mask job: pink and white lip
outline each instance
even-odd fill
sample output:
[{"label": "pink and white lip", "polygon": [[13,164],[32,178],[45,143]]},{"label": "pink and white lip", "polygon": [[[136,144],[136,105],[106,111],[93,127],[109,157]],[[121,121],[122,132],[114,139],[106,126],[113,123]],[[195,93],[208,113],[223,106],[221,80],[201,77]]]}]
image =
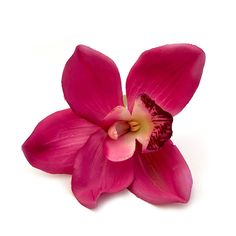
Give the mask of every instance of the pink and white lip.
[{"label": "pink and white lip", "polygon": [[205,61],[205,55],[202,49],[194,45],[188,44],[172,44],[158,47],[143,52],[131,69],[126,82],[127,107],[124,106],[119,72],[114,62],[107,56],[89,47],[82,45],[77,46],[74,53],[67,62],[64,69],[62,79],[62,85],[64,96],[70,108],[53,113],[41,121],[39,123],[22,147],[24,154],[31,165],[44,171],[55,174],[72,174],[71,184],[73,193],[79,202],[90,209],[96,207],[99,197],[105,193],[114,193],[127,188],[138,197],[153,204],[186,203],[189,199],[192,186],[192,178],[190,170],[178,148],[170,140],[172,133],[171,125],[174,117],[187,105],[199,85]]}]

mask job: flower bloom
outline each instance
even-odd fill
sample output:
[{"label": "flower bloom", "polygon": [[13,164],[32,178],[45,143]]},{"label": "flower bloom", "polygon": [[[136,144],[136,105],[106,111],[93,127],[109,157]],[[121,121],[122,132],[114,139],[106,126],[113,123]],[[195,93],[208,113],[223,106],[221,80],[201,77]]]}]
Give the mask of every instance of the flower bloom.
[{"label": "flower bloom", "polygon": [[123,102],[120,75],[114,62],[109,58],[101,53],[86,46],[79,45],[66,64],[63,72],[62,85],[65,98],[71,108],[59,111],[48,116],[38,124],[33,132],[23,145],[23,152],[31,165],[44,171],[55,174],[72,174],[72,191],[80,203],[89,208],[94,208],[100,195],[104,193],[117,192],[127,188],[138,197],[153,204],[163,204],[176,202],[185,203],[189,200],[192,184],[191,172],[177,147],[171,142],[173,116],[179,113],[191,99],[199,84],[205,61],[205,53],[196,46],[188,44],[175,44],[158,47],[143,52],[130,71],[126,82],[127,108]]}]

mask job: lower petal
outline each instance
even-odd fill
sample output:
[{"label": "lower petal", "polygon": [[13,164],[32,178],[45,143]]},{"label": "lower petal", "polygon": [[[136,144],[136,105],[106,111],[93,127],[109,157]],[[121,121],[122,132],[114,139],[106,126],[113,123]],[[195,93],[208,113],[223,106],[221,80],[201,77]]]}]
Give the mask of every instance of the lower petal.
[{"label": "lower petal", "polygon": [[61,173],[68,174],[72,174],[73,170],[74,159],[79,149],[84,145],[91,134],[97,131],[98,127],[91,123],[90,123],[76,115],[70,109],[59,111],[54,113],[44,119],[38,124],[29,138],[25,142],[22,147],[24,153],[27,159],[31,165],[37,168],[50,173],[57,174]]},{"label": "lower petal", "polygon": [[182,155],[176,146],[171,143],[173,142],[169,141],[158,151],[156,152],[142,154],[138,150],[134,156],[135,161],[134,180],[129,190],[142,199],[153,204],[162,204],[178,202],[185,203],[189,200],[192,184],[192,179],[190,171]]},{"label": "lower petal", "polygon": [[75,196],[80,203],[89,208],[95,208],[99,197],[103,193],[111,193],[120,191],[128,187],[131,183],[133,179],[133,159],[122,162],[111,162],[104,156],[103,151],[103,144],[105,140],[107,134],[102,130],[100,130],[91,136],[86,144],[79,152],[76,158],[72,180],[72,190]]}]

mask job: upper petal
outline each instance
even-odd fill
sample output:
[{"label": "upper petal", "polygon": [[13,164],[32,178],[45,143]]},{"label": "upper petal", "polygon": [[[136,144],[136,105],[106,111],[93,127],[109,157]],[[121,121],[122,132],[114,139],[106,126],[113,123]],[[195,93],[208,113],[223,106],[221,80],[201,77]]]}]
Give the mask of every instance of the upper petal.
[{"label": "upper petal", "polygon": [[97,126],[79,117],[73,113],[71,109],[66,109],[52,114],[41,121],[36,127],[33,132],[23,145],[22,148],[25,155],[30,164],[35,167],[47,172],[56,174],[61,173],[71,174],[73,171],[73,167],[74,161],[76,154],[81,147],[85,144],[90,135],[98,130]]},{"label": "upper petal", "polygon": [[169,140],[159,151],[150,153],[142,153],[137,151],[134,156],[135,164],[134,176],[134,180],[130,188],[133,193],[144,200],[154,204],[163,204],[177,202],[186,203],[189,199],[191,191],[192,183],[192,179],[190,171],[182,155],[176,146],[172,144]]},{"label": "upper petal", "polygon": [[135,100],[139,95],[144,93],[153,98],[160,107],[173,115],[179,113],[189,101],[198,87],[202,73],[205,60],[205,55],[202,49],[196,46],[188,44],[174,44],[170,45],[167,45],[151,49],[144,52],[139,58],[132,68],[128,76],[126,87],[128,105],[131,112]]},{"label": "upper petal", "polygon": [[67,62],[63,72],[62,85],[65,98],[71,107],[75,112],[88,120],[97,124],[100,124],[101,120],[115,107],[122,104],[122,94],[120,76],[117,68],[114,62],[109,58],[101,53],[83,45],[79,45],[75,50],[75,52]]},{"label": "upper petal", "polygon": [[79,152],[76,158],[72,180],[72,190],[75,196],[80,203],[89,208],[93,208],[96,206],[99,196],[103,193],[108,193],[117,192],[122,190],[128,187],[131,183],[133,179],[133,164],[132,159],[127,161],[119,162],[111,162],[104,156],[103,151],[103,143],[105,139],[107,134],[102,130],[100,130],[91,136],[86,144]]}]

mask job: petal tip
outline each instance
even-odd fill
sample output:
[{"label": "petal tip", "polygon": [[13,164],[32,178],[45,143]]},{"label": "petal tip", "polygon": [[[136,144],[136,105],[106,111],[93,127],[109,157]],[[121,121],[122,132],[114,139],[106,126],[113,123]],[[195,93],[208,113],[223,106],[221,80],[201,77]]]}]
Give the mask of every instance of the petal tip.
[{"label": "petal tip", "polygon": [[[195,57],[192,58],[196,60],[196,62],[200,64],[202,68],[197,68],[201,70],[202,70],[203,66],[204,66],[205,62],[206,55],[202,48],[199,47],[193,44],[189,44],[185,43],[186,44],[179,44],[179,46],[183,48],[184,50],[185,48],[187,52],[188,51],[194,56],[195,54]],[[177,45],[178,47],[178,44],[176,44]]]},{"label": "petal tip", "polygon": [[73,186],[77,185],[73,183],[73,176],[72,178],[71,185],[71,189],[73,194],[78,202],[84,206],[85,207],[92,210],[93,208],[94,210],[97,206],[97,199],[100,197],[98,196],[95,197],[92,192],[91,190],[90,195],[91,193],[92,197],[87,195],[89,195],[88,193],[82,194],[81,193],[78,197],[77,189]]},{"label": "petal tip", "polygon": [[31,140],[32,134],[31,134],[22,145],[21,148],[21,149],[23,152],[25,156],[25,157],[27,160],[33,167],[38,168],[40,169],[35,162],[34,157],[34,155],[36,147],[35,147],[33,142]]},{"label": "petal tip", "polygon": [[197,46],[192,44],[187,44],[192,48],[193,54],[194,52],[197,56],[197,60],[202,60],[200,61],[205,62],[206,55],[202,48],[201,48]]},{"label": "petal tip", "polygon": [[75,49],[75,53],[81,53],[88,54],[95,51],[96,53],[97,51],[88,46],[82,44],[78,44],[80,45],[77,45]]}]

